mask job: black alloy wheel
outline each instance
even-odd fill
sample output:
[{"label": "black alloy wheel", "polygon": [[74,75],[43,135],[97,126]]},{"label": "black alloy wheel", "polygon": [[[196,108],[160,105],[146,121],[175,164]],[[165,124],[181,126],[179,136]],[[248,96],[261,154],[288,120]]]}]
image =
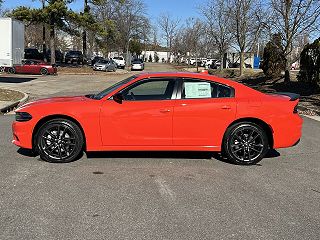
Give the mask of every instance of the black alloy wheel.
[{"label": "black alloy wheel", "polygon": [[258,163],[261,159],[265,156],[269,149],[268,138],[265,132],[259,125],[249,122],[241,122],[243,123],[238,123],[228,128],[225,135],[222,148],[223,152],[226,156],[232,163],[246,165],[250,165]]},{"label": "black alloy wheel", "polygon": [[70,162],[76,160],[81,154],[83,150],[84,142],[84,138],[80,129],[78,125],[71,121],[64,119],[55,119],[49,121],[42,126],[40,128],[36,136],[37,151],[40,155],[41,159],[48,162],[59,163],[65,163]]},{"label": "black alloy wheel", "polygon": [[42,76],[43,75],[47,75],[48,74],[48,70],[45,68],[41,68],[40,72]]}]

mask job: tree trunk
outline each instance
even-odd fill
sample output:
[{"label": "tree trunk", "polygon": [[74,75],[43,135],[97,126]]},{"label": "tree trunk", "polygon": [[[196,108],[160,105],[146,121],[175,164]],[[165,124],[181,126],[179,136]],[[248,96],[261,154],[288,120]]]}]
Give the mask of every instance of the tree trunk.
[{"label": "tree trunk", "polygon": [[87,57],[87,35],[85,29],[82,34],[82,39],[83,37],[82,41],[83,39],[83,55],[86,61]]},{"label": "tree trunk", "polygon": [[290,73],[291,67],[290,63],[286,58],[285,71],[285,76],[284,81],[286,82],[290,82]]},{"label": "tree trunk", "polygon": [[[86,29],[83,29],[82,37],[83,51],[83,55],[86,61],[87,59],[87,36]],[[88,14],[89,12],[88,0],[85,0],[84,3],[84,14]]]},{"label": "tree trunk", "polygon": [[46,28],[44,23],[43,22],[43,27],[42,32],[43,30],[42,34],[43,32],[42,41],[42,46],[43,56],[43,60],[47,62],[47,55],[46,40]]},{"label": "tree trunk", "polygon": [[241,51],[240,54],[240,76],[244,75],[243,74],[244,68],[244,51]]},{"label": "tree trunk", "polygon": [[54,21],[53,17],[51,17],[50,22],[50,43],[51,59],[51,64],[55,64],[56,63],[55,54],[55,28]]}]

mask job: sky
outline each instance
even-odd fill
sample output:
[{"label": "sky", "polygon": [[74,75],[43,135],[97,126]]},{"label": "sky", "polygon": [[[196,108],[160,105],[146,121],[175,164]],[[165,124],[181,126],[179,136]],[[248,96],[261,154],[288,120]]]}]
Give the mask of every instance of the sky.
[{"label": "sky", "polygon": [[[181,19],[182,23],[185,20],[190,17],[195,17],[199,16],[198,8],[200,4],[203,4],[204,0],[143,0],[147,7],[147,13],[151,20],[155,23],[157,18],[160,13],[167,12],[171,15],[177,18]],[[40,1],[36,0],[32,1],[33,0],[4,0],[4,9],[11,9],[19,6],[36,7],[41,7]],[[74,0],[76,1],[69,6],[76,11],[81,11],[83,8],[83,0]]]}]

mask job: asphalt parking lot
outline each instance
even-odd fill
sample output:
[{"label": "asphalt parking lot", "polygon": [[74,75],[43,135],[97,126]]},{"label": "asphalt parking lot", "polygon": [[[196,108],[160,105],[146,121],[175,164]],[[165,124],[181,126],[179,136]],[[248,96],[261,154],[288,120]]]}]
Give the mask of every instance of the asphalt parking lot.
[{"label": "asphalt parking lot", "polygon": [[[32,156],[28,151],[18,148],[11,143],[11,122],[15,119],[13,115],[1,115],[0,120],[0,177],[0,239],[162,239],[320,239],[320,122],[304,117],[303,136],[299,145],[291,148],[272,151],[256,166],[237,166],[222,161],[219,156],[208,153],[186,152],[124,152],[87,153],[78,161],[67,164],[51,164],[41,161],[38,156]],[[93,79],[79,78],[82,84],[66,83],[69,87],[62,86],[67,79],[58,77],[54,78],[57,90],[53,92],[54,86],[50,87],[51,95],[80,93],[90,86],[89,92],[95,87],[90,84]],[[47,90],[38,86],[43,79],[48,80],[52,77],[40,78],[22,86],[31,90],[38,89],[32,97],[36,98],[45,96]],[[100,83],[96,82],[96,87],[102,87]]]}]

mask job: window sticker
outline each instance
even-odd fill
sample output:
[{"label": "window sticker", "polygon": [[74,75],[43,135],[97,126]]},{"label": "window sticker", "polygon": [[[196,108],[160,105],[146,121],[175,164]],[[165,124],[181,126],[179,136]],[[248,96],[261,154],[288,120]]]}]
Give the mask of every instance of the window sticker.
[{"label": "window sticker", "polygon": [[185,91],[185,98],[211,98],[211,88],[210,83],[202,82],[186,82],[184,83]]}]

